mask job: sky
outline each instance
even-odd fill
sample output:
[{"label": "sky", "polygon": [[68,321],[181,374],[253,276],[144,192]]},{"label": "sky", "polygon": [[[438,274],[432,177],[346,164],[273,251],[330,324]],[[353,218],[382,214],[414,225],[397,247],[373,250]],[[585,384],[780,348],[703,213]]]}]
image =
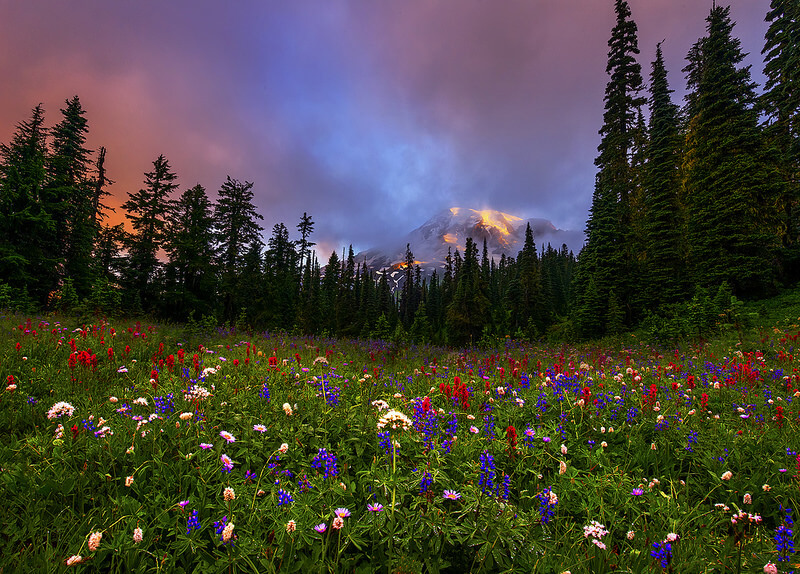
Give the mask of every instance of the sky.
[{"label": "sky", "polygon": [[[117,207],[140,187],[160,153],[168,159],[182,191],[200,183],[213,199],[226,177],[251,182],[267,240],[275,224],[283,222],[297,239],[296,225],[305,211],[315,220],[314,235],[323,265],[332,250],[351,244],[357,252],[406,234],[440,211],[452,207],[496,209],[522,218],[541,217],[564,229],[583,229],[591,202],[603,109],[609,36],[615,22],[612,0],[243,0],[228,2],[197,0],[0,0],[0,142],[9,142],[17,124],[29,118],[32,108],[42,102],[48,127],[59,122],[66,100],[78,94],[89,124],[88,148],[105,147],[111,206]],[[661,41],[675,102],[682,102],[686,84],[681,70],[691,45],[703,35],[712,0],[628,0],[639,33],[640,63],[647,80],[657,43]],[[731,16],[754,81],[763,87],[763,46],[769,0],[730,0]]]}]

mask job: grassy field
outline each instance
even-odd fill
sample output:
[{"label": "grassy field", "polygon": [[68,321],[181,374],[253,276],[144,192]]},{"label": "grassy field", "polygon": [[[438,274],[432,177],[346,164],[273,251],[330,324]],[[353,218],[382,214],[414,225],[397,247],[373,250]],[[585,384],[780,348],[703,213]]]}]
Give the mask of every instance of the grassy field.
[{"label": "grassy field", "polygon": [[787,572],[800,567],[792,545],[800,481],[800,379],[797,340],[800,335],[800,296],[792,291],[775,300],[742,308],[745,323],[724,327],[714,340],[662,347],[647,344],[642,334],[588,345],[550,345],[501,340],[495,348],[447,349],[221,330],[202,332],[132,321],[79,322],[72,317],[4,315],[0,320],[0,433],[0,490],[4,511],[0,536],[1,573],[76,570],[113,572]]}]

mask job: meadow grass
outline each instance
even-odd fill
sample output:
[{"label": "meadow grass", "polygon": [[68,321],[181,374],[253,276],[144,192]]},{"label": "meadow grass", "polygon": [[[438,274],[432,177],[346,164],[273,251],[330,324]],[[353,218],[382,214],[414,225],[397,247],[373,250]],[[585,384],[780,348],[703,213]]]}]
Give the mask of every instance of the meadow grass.
[{"label": "meadow grass", "polygon": [[799,568],[792,545],[800,476],[798,327],[796,316],[770,317],[774,324],[706,342],[659,349],[630,338],[589,345],[552,345],[502,341],[494,348],[459,350],[224,330],[193,333],[175,326],[101,320],[85,324],[68,317],[30,317],[8,314],[0,319],[0,433],[0,496],[3,501],[0,572],[81,570],[111,572],[770,572]]}]

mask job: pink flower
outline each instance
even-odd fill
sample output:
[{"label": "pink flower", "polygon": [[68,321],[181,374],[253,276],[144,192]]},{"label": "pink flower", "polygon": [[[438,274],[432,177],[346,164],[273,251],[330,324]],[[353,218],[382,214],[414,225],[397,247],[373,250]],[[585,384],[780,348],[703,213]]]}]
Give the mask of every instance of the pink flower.
[{"label": "pink flower", "polygon": [[294,520],[290,520],[286,525],[286,529],[287,533],[291,533],[295,531],[296,529],[296,523]]},{"label": "pink flower", "polygon": [[224,499],[227,503],[228,502],[235,500],[235,493],[234,489],[230,487],[226,487],[224,491]]},{"label": "pink flower", "polygon": [[231,539],[234,527],[234,522],[229,522],[224,528],[222,532],[222,539],[223,543],[228,543]]},{"label": "pink flower", "polygon": [[134,543],[138,544],[138,543],[142,542],[143,538],[143,532],[141,528],[137,527],[134,531],[133,537]]},{"label": "pink flower", "polygon": [[721,475],[721,479],[726,481],[731,479],[733,477],[733,473],[731,471],[727,471]]},{"label": "pink flower", "polygon": [[337,530],[342,528],[344,524],[344,521],[342,517],[338,516],[336,516],[332,523],[332,527]]},{"label": "pink flower", "polygon": [[[76,565],[82,563],[83,559],[83,557],[79,555],[74,555],[72,556],[66,560],[66,564],[67,566],[71,566]],[[767,571],[765,566],[765,572]]]},{"label": "pink flower", "polygon": [[96,551],[100,544],[102,537],[102,532],[97,531],[93,533],[89,536],[88,545],[89,550],[93,552]]},{"label": "pink flower", "polygon": [[778,574],[778,570],[776,565],[770,562],[769,562],[764,566],[763,571],[766,574]]}]

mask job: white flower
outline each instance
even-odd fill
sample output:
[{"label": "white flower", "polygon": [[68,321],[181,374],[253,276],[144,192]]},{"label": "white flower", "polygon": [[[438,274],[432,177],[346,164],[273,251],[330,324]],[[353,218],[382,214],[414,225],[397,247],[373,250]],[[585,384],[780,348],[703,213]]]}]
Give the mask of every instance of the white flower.
[{"label": "white flower", "polygon": [[232,536],[233,531],[234,527],[234,522],[229,522],[223,530],[222,535],[222,539],[223,543],[229,542]]}]

